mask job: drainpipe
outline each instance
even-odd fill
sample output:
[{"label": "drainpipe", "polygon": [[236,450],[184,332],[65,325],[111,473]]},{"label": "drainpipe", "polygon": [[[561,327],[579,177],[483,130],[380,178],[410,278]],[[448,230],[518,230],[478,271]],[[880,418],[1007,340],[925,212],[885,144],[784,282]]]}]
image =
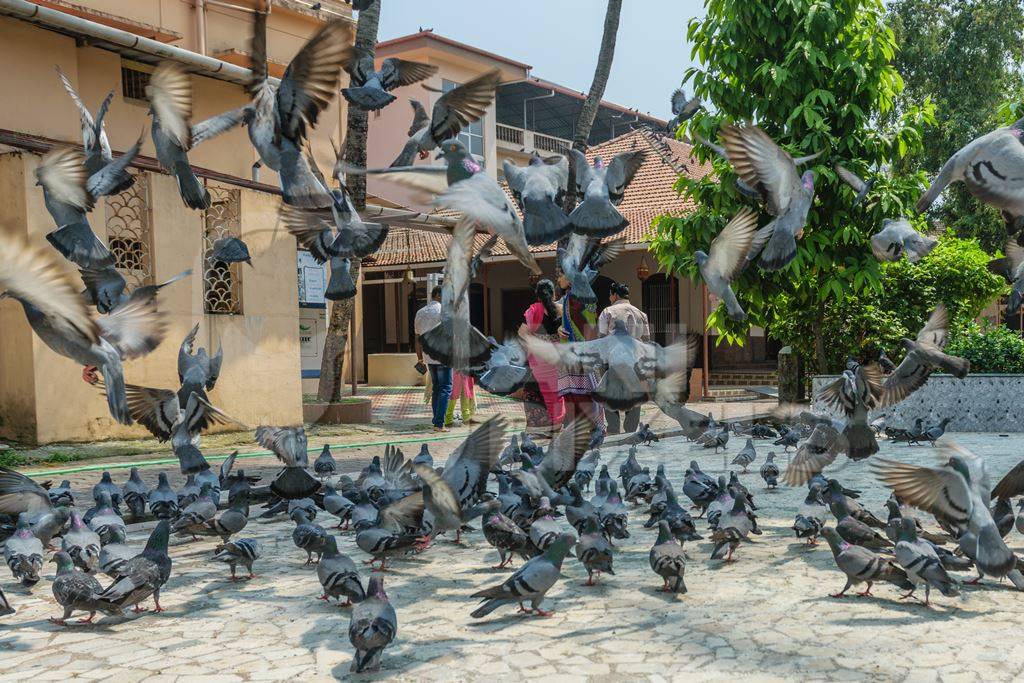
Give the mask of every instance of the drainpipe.
[{"label": "drainpipe", "polygon": [[524,130],[528,130],[527,117],[527,103],[536,100],[553,98],[557,93],[552,89],[548,94],[524,99],[523,102],[523,126]]},{"label": "drainpipe", "polygon": [[195,8],[197,39],[197,52],[201,55],[206,55],[207,50],[206,35],[205,0],[195,0]]}]

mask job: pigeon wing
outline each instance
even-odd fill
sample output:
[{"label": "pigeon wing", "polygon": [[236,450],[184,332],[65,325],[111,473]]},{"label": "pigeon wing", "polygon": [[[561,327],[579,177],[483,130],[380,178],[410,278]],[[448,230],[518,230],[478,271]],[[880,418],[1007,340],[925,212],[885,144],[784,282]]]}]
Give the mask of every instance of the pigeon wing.
[{"label": "pigeon wing", "polygon": [[396,58],[388,58],[383,61],[381,68],[382,84],[385,90],[391,90],[398,87],[407,86],[426,79],[432,76],[438,72],[438,66]]},{"label": "pigeon wing", "polygon": [[294,467],[304,467],[308,465],[307,444],[307,438],[303,427],[290,427],[284,428],[260,426],[255,431],[255,440],[263,447],[273,452],[286,465]]},{"label": "pigeon wing", "polygon": [[722,129],[722,133],[728,158],[743,181],[755,188],[762,187],[767,194],[768,209],[774,215],[778,215],[786,211],[793,199],[796,191],[802,184],[792,157],[782,149],[758,126],[750,126],[738,127],[727,123]]},{"label": "pigeon wing", "polygon": [[749,208],[742,208],[713,240],[709,249],[709,264],[712,270],[731,283],[741,272],[746,262],[746,258],[751,249],[757,230],[757,214]]},{"label": "pigeon wing", "polygon": [[433,107],[430,128],[431,136],[438,145],[444,140],[455,137],[465,126],[481,118],[494,99],[495,90],[501,79],[500,71],[492,70],[451,90],[440,97]]},{"label": "pigeon wing", "polygon": [[182,65],[175,62],[165,61],[158,65],[152,74],[146,89],[150,104],[164,130],[181,148],[188,150],[192,146],[190,121],[193,109],[192,92],[190,77]]},{"label": "pigeon wing", "polygon": [[877,457],[871,464],[871,468],[882,483],[891,488],[900,500],[907,504],[964,526],[969,519],[973,510],[973,503],[967,483],[961,475],[948,467],[936,468],[905,463]]}]

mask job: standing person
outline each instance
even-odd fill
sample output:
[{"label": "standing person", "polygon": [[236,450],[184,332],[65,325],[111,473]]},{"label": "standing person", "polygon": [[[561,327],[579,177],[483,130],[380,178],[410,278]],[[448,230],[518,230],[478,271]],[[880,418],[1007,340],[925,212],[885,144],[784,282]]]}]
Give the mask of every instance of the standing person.
[{"label": "standing person", "polygon": [[432,423],[434,431],[448,431],[445,425],[445,417],[452,389],[452,369],[442,364],[424,353],[418,337],[440,324],[442,314],[441,301],[441,286],[435,286],[431,293],[431,301],[417,312],[414,321],[414,329],[417,336],[415,348],[419,363],[426,362],[432,387],[431,399]]},{"label": "standing person", "polygon": [[[610,305],[603,310],[598,319],[598,334],[603,337],[611,333],[616,321],[622,321],[628,333],[635,339],[646,342],[650,342],[650,332],[648,319],[645,313],[631,304],[629,300],[629,287],[624,283],[614,283],[610,290]],[[622,431],[629,433],[635,432],[639,425],[641,406],[637,405],[626,412]],[[608,433],[613,435],[620,433],[620,416],[618,411],[606,410],[606,417],[608,425]]]},{"label": "standing person", "polygon": [[[533,377],[524,385],[523,395],[527,424],[527,431],[539,435],[550,435],[561,425],[564,415],[564,402],[559,393],[559,375],[556,367],[530,355],[527,360]],[[542,279],[535,286],[536,301],[524,312],[525,330],[545,340],[555,342],[559,341],[558,331],[561,325],[561,310],[554,300],[555,285],[548,279]]]},{"label": "standing person", "polygon": [[[594,373],[571,374],[563,372],[558,379],[559,393],[565,403],[564,425],[571,424],[578,415],[588,415],[600,432],[605,433],[605,423],[603,407],[591,398],[597,386],[597,379]],[[559,302],[562,313],[562,323],[558,333],[561,341],[566,343],[596,339],[596,303],[585,304],[573,296],[568,278],[562,273],[558,274],[558,283],[564,295]]]},{"label": "standing person", "polygon": [[455,405],[458,398],[462,425],[468,425],[473,421],[475,410],[475,385],[473,376],[463,374],[457,371],[452,372],[452,389],[445,417],[445,426],[451,426],[454,419]]}]

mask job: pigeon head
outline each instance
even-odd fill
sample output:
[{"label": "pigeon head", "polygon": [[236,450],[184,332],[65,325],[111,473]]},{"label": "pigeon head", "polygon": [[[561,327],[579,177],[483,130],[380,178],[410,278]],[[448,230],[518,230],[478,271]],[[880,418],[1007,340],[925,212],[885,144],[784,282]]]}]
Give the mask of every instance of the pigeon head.
[{"label": "pigeon head", "polygon": [[338,555],[338,550],[337,543],[335,537],[332,535],[328,536],[324,545],[324,555],[329,556]]},{"label": "pigeon head", "polygon": [[435,157],[435,159],[444,159],[450,163],[458,161],[470,155],[464,144],[459,140],[454,138],[443,141],[440,145],[438,154]]},{"label": "pigeon head", "polygon": [[703,251],[699,250],[694,253],[694,259],[698,266],[700,266],[707,262],[709,258],[708,254]]},{"label": "pigeon head", "polygon": [[804,188],[809,191],[814,189],[815,177],[815,172],[811,170],[807,170],[801,177],[801,182]]},{"label": "pigeon head", "polygon": [[955,471],[963,476],[966,481],[970,483],[971,479],[968,466],[965,460],[961,456],[955,455],[948,460],[948,466]]},{"label": "pigeon head", "polygon": [[898,541],[902,541],[915,542],[917,539],[916,524],[913,518],[908,516],[901,519],[900,527],[897,532]]},{"label": "pigeon head", "polygon": [[146,546],[145,551],[157,551],[166,554],[169,542],[170,525],[167,520],[161,520],[151,533]]},{"label": "pigeon head", "polygon": [[374,573],[370,576],[366,592],[367,596],[383,599],[387,600],[387,595],[385,591],[383,577],[376,573]]},{"label": "pigeon head", "polygon": [[73,571],[74,567],[71,556],[66,551],[62,550],[56,553],[55,553],[50,562],[57,565],[57,574],[59,575]]},{"label": "pigeon head", "polygon": [[599,155],[594,158],[593,167],[596,169],[601,169],[605,167],[605,163],[602,156]]}]

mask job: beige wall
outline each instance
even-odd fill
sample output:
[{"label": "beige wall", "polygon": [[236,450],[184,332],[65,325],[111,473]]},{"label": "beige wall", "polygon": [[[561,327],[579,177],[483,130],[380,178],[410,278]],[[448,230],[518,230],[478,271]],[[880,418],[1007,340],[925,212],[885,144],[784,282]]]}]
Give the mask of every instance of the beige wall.
[{"label": "beige wall", "polygon": [[[220,380],[210,397],[218,407],[250,426],[262,423],[289,424],[301,422],[301,402],[297,320],[294,240],[274,238],[278,197],[241,189],[241,237],[249,243],[255,268],[244,267],[242,278],[243,316],[209,315],[203,313],[202,249],[203,213],[189,210],[182,204],[173,178],[160,174],[146,174],[137,181],[150,183],[152,264],[154,281],[162,281],[187,268],[193,268],[193,276],[162,291],[158,303],[170,326],[165,342],[147,357],[125,363],[125,374],[129,383],[166,388],[177,388],[176,356],[181,340],[196,321],[201,323],[198,341],[212,352],[223,343],[225,358]],[[0,321],[5,331],[0,358],[0,436],[39,443],[139,436],[146,434],[140,427],[124,427],[113,422],[101,393],[80,380],[80,366],[54,353],[30,332],[19,304],[7,299],[0,303]],[[11,152],[0,156],[0,188],[11,211],[4,213],[12,228],[39,239],[54,228],[33,178],[38,156]],[[99,204],[89,218],[100,239],[106,236],[104,203]]]}]

